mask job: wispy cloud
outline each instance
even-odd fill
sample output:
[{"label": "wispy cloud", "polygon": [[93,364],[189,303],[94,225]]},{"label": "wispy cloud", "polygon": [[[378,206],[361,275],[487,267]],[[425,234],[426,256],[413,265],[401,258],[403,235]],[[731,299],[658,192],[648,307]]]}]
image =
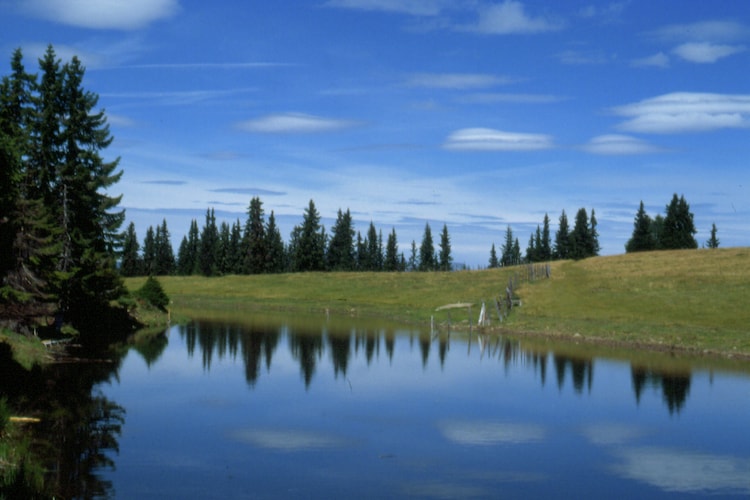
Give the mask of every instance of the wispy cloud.
[{"label": "wispy cloud", "polygon": [[723,42],[736,41],[750,36],[750,30],[743,24],[731,21],[705,21],[692,23],[667,25],[647,34],[653,37],[667,42],[694,41],[704,41]]},{"label": "wispy cloud", "polygon": [[654,67],[665,68],[669,67],[669,56],[664,53],[660,51],[654,55],[643,58],[637,59],[631,61],[631,66],[638,67]]},{"label": "wispy cloud", "polygon": [[296,66],[296,64],[288,63],[258,61],[260,62],[227,62],[209,63],[205,62],[185,63],[166,63],[144,64],[132,64],[117,66],[109,66],[100,69],[138,69],[149,70],[153,69],[160,70],[229,70],[258,69],[279,67]]},{"label": "wispy cloud", "polygon": [[686,61],[697,63],[713,63],[721,59],[737,53],[744,52],[747,48],[743,45],[733,45],[719,44],[708,42],[690,42],[679,45],[673,49],[674,53]]},{"label": "wispy cloud", "polygon": [[624,131],[647,133],[676,133],[709,131],[725,128],[738,128],[750,126],[750,95],[730,94],[696,93],[683,92],[666,94],[614,108],[614,114],[630,118],[617,127]]},{"label": "wispy cloud", "polygon": [[467,151],[529,151],[549,149],[555,145],[550,135],[509,132],[485,128],[467,128],[458,130],[450,134],[443,146],[445,149]]},{"label": "wispy cloud", "polygon": [[420,73],[411,76],[407,81],[407,85],[419,87],[455,89],[462,89],[483,88],[512,83],[515,81],[511,77],[483,74],[458,73]]},{"label": "wispy cloud", "polygon": [[378,11],[400,13],[418,16],[433,16],[439,14],[446,5],[446,0],[329,0],[324,6],[333,7],[355,9],[371,11]]},{"label": "wispy cloud", "polygon": [[527,14],[522,3],[512,0],[507,0],[501,3],[485,5],[479,8],[479,17],[476,24],[463,28],[483,34],[495,34],[499,35],[518,34],[533,34],[560,30],[565,26],[562,21],[542,16],[534,16]]},{"label": "wispy cloud", "polygon": [[142,181],[141,184],[164,185],[171,185],[175,186],[188,184],[186,181],[178,180],[172,180],[164,179],[162,180],[158,180]]},{"label": "wispy cloud", "polygon": [[249,132],[262,133],[314,133],[335,131],[354,127],[360,124],[354,121],[322,117],[299,113],[286,113],[284,114],[274,114],[252,120],[245,121],[238,124],[239,129]]},{"label": "wispy cloud", "polygon": [[209,192],[220,193],[234,194],[247,195],[257,195],[280,196],[287,194],[286,192],[281,191],[277,191],[260,188],[249,187],[245,188],[239,187],[232,187],[230,188],[222,188],[210,189]]},{"label": "wispy cloud", "polygon": [[459,102],[470,104],[479,104],[502,103],[543,104],[563,101],[568,98],[549,94],[534,94],[512,93],[473,93],[459,98]]},{"label": "wispy cloud", "polygon": [[257,88],[237,88],[235,89],[207,89],[180,91],[159,91],[137,92],[107,92],[99,94],[101,97],[108,98],[142,100],[157,101],[157,103],[165,105],[178,105],[193,104],[233,96],[239,94],[255,92]]},{"label": "wispy cloud", "polygon": [[538,425],[521,423],[510,423],[486,421],[447,421],[439,424],[439,428],[446,439],[464,445],[482,446],[504,444],[517,444],[542,441],[545,437],[546,433],[544,428]]},{"label": "wispy cloud", "polygon": [[603,64],[609,62],[609,57],[602,51],[597,49],[595,50],[566,50],[557,54],[558,58],[562,64],[576,65]]},{"label": "wispy cloud", "polygon": [[657,153],[663,150],[640,139],[627,135],[611,134],[598,136],[593,138],[585,145],[581,149],[590,153],[605,155],[627,155]]},{"label": "wispy cloud", "polygon": [[722,59],[746,51],[746,46],[735,43],[750,37],[750,30],[745,25],[730,21],[705,21],[696,23],[669,25],[645,34],[649,37],[663,43],[678,44],[672,47],[671,52],[683,60],[688,62],[704,64],[714,63]]},{"label": "wispy cloud", "polygon": [[130,0],[126,2],[119,0],[27,0],[23,7],[27,13],[54,22],[86,28],[101,29],[133,30],[142,28],[155,21],[174,16],[179,10],[178,0]]}]

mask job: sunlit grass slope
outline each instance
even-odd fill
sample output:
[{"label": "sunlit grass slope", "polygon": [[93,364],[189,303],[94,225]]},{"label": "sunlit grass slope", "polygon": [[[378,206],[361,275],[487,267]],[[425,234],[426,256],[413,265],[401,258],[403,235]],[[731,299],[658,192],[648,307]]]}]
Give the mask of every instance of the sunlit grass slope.
[{"label": "sunlit grass slope", "polygon": [[665,347],[678,346],[717,351],[750,353],[750,248],[731,248],[730,249],[650,252],[553,263],[552,280],[525,285],[521,291],[525,304],[516,311],[512,324],[516,329],[574,335]]},{"label": "sunlit grass slope", "polygon": [[[506,330],[568,336],[577,334],[585,338],[665,348],[686,347],[704,350],[750,354],[750,248],[651,252],[552,263],[552,279],[522,284],[518,291],[523,303],[502,326]],[[272,310],[323,313],[327,310],[333,315],[376,316],[427,324],[434,315],[436,322],[446,321],[448,312],[435,312],[437,306],[468,301],[474,304],[472,321],[476,322],[482,300],[488,303],[503,293],[509,277],[520,270],[507,268],[493,270],[446,273],[311,273],[211,278],[195,277],[165,277],[160,280],[173,301],[173,313],[190,317],[197,311],[252,311]],[[454,323],[467,319],[465,309],[451,312]],[[143,279],[128,279],[127,284],[132,291],[142,284]],[[492,307],[493,325],[499,326]]]}]

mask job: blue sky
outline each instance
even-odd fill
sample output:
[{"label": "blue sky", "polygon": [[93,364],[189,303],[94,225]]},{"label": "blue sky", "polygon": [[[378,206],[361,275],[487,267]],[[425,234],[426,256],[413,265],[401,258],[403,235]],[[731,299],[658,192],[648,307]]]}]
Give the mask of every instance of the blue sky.
[{"label": "blue sky", "polygon": [[120,156],[124,175],[111,194],[123,194],[122,204],[142,240],[147,228],[166,219],[176,247],[194,217],[202,226],[206,209],[213,206],[219,220],[243,220],[251,197],[260,196],[267,216],[273,209],[285,240],[312,198],[330,231],[337,210],[350,208],[358,230],[365,234],[371,220],[386,235],[395,227],[401,250],[408,256],[412,239],[419,244],[427,221],[436,237],[447,223],[455,262],[486,266],[493,241],[499,249],[509,224],[525,250],[530,235],[548,212],[554,231],[563,208],[572,221],[578,208],[596,209],[602,254],[623,253],[641,199],[652,216],[663,212],[673,193],[684,194],[694,213],[699,244],[706,241],[714,222],[723,247],[750,244],[750,170],[746,165],[750,150],[750,2],[678,0],[603,2],[584,1],[384,0],[235,1],[163,0],[0,0],[0,48],[8,64],[13,48],[23,48],[27,68],[37,71],[36,60],[50,42],[64,61],[77,54],[87,68],[84,87],[99,94],[116,141],[103,153],[107,160]]}]

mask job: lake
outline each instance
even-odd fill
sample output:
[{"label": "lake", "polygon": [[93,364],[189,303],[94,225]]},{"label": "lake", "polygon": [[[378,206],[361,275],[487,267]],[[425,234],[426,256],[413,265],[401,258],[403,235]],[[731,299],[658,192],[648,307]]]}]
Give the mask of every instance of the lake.
[{"label": "lake", "polygon": [[396,325],[377,326],[352,319],[309,318],[296,320],[251,318],[241,321],[196,321],[186,326],[174,326],[152,340],[125,350],[106,376],[101,373],[91,392],[93,415],[92,433],[100,447],[90,465],[87,493],[118,498],[470,498],[719,497],[750,496],[750,368],[745,364],[686,359],[678,356],[619,351],[470,332],[418,330]]}]

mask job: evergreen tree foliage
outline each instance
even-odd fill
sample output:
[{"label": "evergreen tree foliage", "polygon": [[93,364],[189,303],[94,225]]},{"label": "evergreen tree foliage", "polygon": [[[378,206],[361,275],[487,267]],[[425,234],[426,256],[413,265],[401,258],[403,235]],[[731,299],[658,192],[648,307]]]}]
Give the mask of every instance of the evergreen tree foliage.
[{"label": "evergreen tree foliage", "polygon": [[569,257],[575,259],[582,259],[588,257],[589,241],[589,224],[588,215],[585,208],[580,208],[577,212],[572,233],[570,233],[570,252]]},{"label": "evergreen tree foliage", "polygon": [[433,239],[429,223],[426,223],[420,248],[419,255],[419,271],[434,271],[437,267]]},{"label": "evergreen tree foliage", "polygon": [[652,230],[652,221],[646,212],[643,201],[641,201],[634,220],[634,227],[632,235],[626,244],[625,248],[627,253],[634,252],[655,250],[656,244]]},{"label": "evergreen tree foliage", "polygon": [[662,235],[664,231],[664,227],[665,219],[663,215],[657,214],[651,222],[651,230],[652,238],[654,242],[654,248],[658,250],[663,248],[662,245]]},{"label": "evergreen tree foliage", "polygon": [[514,240],[513,232],[509,224],[506,230],[505,241],[501,248],[501,264],[503,267],[510,266],[514,264],[514,258],[513,254]]},{"label": "evergreen tree foliage", "polygon": [[444,224],[439,245],[438,269],[442,271],[448,271],[452,270],[453,259],[451,253],[451,245],[447,225]]},{"label": "evergreen tree foliage", "polygon": [[253,197],[250,202],[248,209],[248,217],[245,228],[244,241],[244,245],[246,249],[245,264],[245,272],[251,274],[259,274],[265,272],[267,257],[264,214],[261,201],[259,197]]},{"label": "evergreen tree foliage", "polygon": [[321,271],[325,269],[325,245],[326,241],[325,230],[320,223],[320,216],[312,199],[311,199],[303,217],[303,221],[301,226],[296,226],[292,238],[294,242],[293,267],[293,271]]},{"label": "evergreen tree foliage", "polygon": [[267,257],[265,271],[269,273],[280,273],[285,271],[286,267],[286,253],[284,244],[279,230],[276,224],[275,214],[271,210],[265,231],[266,237],[266,241]]},{"label": "evergreen tree foliage", "polygon": [[595,211],[592,207],[591,214],[589,221],[588,242],[587,252],[588,250],[588,256],[592,257],[599,255],[600,247],[598,237],[598,229],[597,231],[598,222],[595,215]]},{"label": "evergreen tree foliage", "polygon": [[221,275],[231,274],[230,253],[231,255],[231,227],[226,221],[222,221],[219,227],[219,241],[217,254],[218,272]]},{"label": "evergreen tree foliage", "polygon": [[538,249],[538,245],[534,232],[530,236],[526,251],[526,262],[535,262]]},{"label": "evergreen tree foliage", "polygon": [[553,255],[551,242],[550,231],[550,221],[549,217],[547,213],[545,213],[542,230],[540,245],[540,254],[537,256],[539,261],[547,261],[551,260]]},{"label": "evergreen tree foliage", "polygon": [[408,263],[408,271],[417,271],[419,268],[419,262],[417,248],[415,240],[412,240],[411,245],[410,257]]},{"label": "evergreen tree foliage", "polygon": [[144,240],[143,247],[143,271],[147,276],[151,276],[155,274],[157,270],[156,263],[156,241],[155,232],[152,225],[147,230]]},{"label": "evergreen tree foliage", "polygon": [[491,247],[489,262],[488,264],[490,269],[491,268],[495,268],[499,267],[499,261],[497,255],[496,248],[494,242],[493,243]]},{"label": "evergreen tree foliage", "polygon": [[559,219],[559,225],[557,233],[556,231],[555,241],[554,256],[559,259],[566,259],[570,258],[570,234],[567,216],[564,209]]},{"label": "evergreen tree foliage", "polygon": [[387,240],[385,255],[384,270],[392,272],[402,270],[401,258],[399,258],[397,237],[395,228],[392,228],[392,230],[389,234]]},{"label": "evergreen tree foliage", "polygon": [[171,275],[175,270],[175,259],[166,219],[163,219],[161,226],[157,226],[154,242],[155,249],[154,272],[155,275]]},{"label": "evergreen tree foliage", "polygon": [[[227,264],[228,266],[227,273],[232,274],[241,274],[243,271],[244,257],[242,249],[243,234],[241,222],[238,218],[232,225],[230,230],[229,245],[227,256]],[[264,262],[264,270],[267,263]],[[266,243],[268,242],[268,238],[266,238]]]},{"label": "evergreen tree foliage", "polygon": [[513,245],[511,255],[511,261],[512,265],[519,265],[521,262],[521,251],[520,244],[518,238],[516,238]]},{"label": "evergreen tree foliage", "polygon": [[201,231],[198,258],[199,272],[205,276],[214,276],[218,274],[219,267],[217,259],[219,243],[219,235],[215,217],[215,213],[213,208],[207,210],[205,218],[205,223]]},{"label": "evergreen tree foliage", "polygon": [[378,234],[373,222],[371,220],[368,230],[364,245],[366,249],[364,260],[365,262],[365,270],[370,271],[380,271],[381,269],[382,254],[378,242]]},{"label": "evergreen tree foliage", "polygon": [[672,199],[666,210],[666,215],[664,219],[664,225],[660,240],[660,246],[664,249],[694,249],[698,247],[697,241],[695,240],[694,235],[697,231],[694,226],[693,215],[690,211],[690,208],[683,195],[678,198],[676,193]]},{"label": "evergreen tree foliage", "polygon": [[353,271],[356,267],[356,259],[354,245],[354,230],[352,218],[348,208],[345,213],[339,209],[337,213],[337,219],[331,231],[332,232],[327,251],[328,269],[335,271]]},{"label": "evergreen tree foliage", "polygon": [[142,262],[139,253],[140,246],[138,242],[135,227],[135,225],[132,221],[128,226],[125,234],[124,239],[120,271],[122,275],[128,277],[137,276],[142,273]]},{"label": "evergreen tree foliage", "polygon": [[714,249],[719,248],[720,241],[717,237],[717,228],[714,222],[710,232],[710,238],[706,241],[705,245],[707,248]]},{"label": "evergreen tree foliage", "polygon": [[187,236],[183,238],[178,254],[177,269],[177,273],[184,276],[196,274],[200,272],[199,267],[200,235],[197,221],[192,219]]}]

